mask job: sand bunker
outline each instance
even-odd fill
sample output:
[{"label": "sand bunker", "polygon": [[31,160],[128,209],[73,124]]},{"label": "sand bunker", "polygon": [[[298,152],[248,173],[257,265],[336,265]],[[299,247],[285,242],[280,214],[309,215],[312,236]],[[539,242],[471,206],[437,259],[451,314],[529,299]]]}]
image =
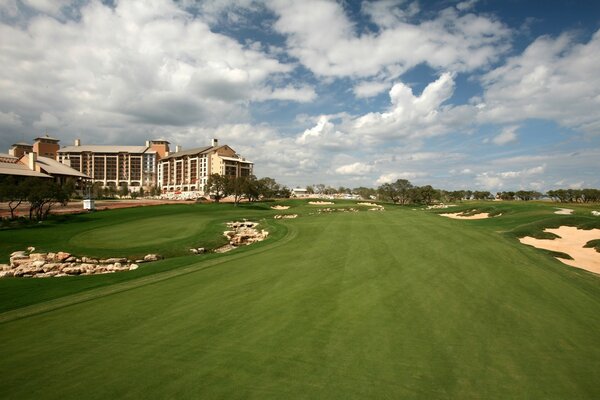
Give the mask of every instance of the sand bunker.
[{"label": "sand bunker", "polygon": [[591,214],[594,216],[600,216],[600,211],[591,211]]},{"label": "sand bunker", "polygon": [[279,214],[274,216],[274,219],[294,219],[298,217],[298,215],[296,214]]},{"label": "sand bunker", "polygon": [[545,229],[544,232],[552,233],[560,237],[553,240],[538,239],[530,237],[519,238],[521,243],[548,250],[567,254],[573,258],[572,260],[557,258],[560,261],[568,265],[600,274],[600,253],[593,248],[588,248],[582,247],[588,242],[596,239],[600,239],[600,229],[585,230],[574,227],[566,226],[562,226],[554,229]]},{"label": "sand bunker", "polygon": [[270,208],[276,210],[286,210],[290,208],[290,206],[286,206],[276,205],[275,206],[271,206]]},{"label": "sand bunker", "polygon": [[559,208],[558,210],[554,212],[555,214],[564,215],[570,215],[572,214],[574,210],[573,209]]},{"label": "sand bunker", "polygon": [[320,201],[309,201],[308,204],[315,205],[330,205],[335,204],[334,202]]},{"label": "sand bunker", "polygon": [[425,208],[428,210],[433,209],[446,209],[451,207],[455,207],[456,205],[451,204],[445,205],[447,204],[440,204],[436,205],[431,205]]},{"label": "sand bunker", "polygon": [[382,207],[382,206],[375,203],[362,202],[358,202],[360,203],[357,203],[357,205],[367,206],[372,207]]},{"label": "sand bunker", "polygon": [[441,213],[443,214],[439,214],[439,215],[454,219],[474,220],[491,218],[489,213],[480,213],[472,215],[465,215],[462,213]]}]

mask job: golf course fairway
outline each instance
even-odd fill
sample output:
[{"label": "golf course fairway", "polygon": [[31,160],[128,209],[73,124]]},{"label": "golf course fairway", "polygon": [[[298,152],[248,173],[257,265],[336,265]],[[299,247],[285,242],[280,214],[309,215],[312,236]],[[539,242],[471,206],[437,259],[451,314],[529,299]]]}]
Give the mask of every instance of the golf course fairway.
[{"label": "golf course fairway", "polygon": [[[301,203],[291,203],[299,218],[274,223],[269,205],[243,208],[162,206],[130,211],[108,211],[81,222],[75,217],[45,231],[64,230],[61,245],[94,251],[94,245],[74,242],[89,240],[99,243],[110,231],[109,215],[121,215],[118,222],[139,221],[144,230],[138,238],[115,234],[96,250],[103,254],[119,244],[144,251],[140,238],[156,247],[179,241],[193,243],[189,235],[218,234],[221,221],[239,217],[268,220],[275,233],[266,241],[221,255],[194,256],[182,255],[121,274],[40,279],[11,278],[0,280],[0,289],[16,301],[0,315],[0,399],[69,399],[212,398],[401,399],[600,399],[600,276],[564,265],[542,251],[523,245],[504,232],[545,218],[575,218],[571,216],[553,216],[549,205],[507,207],[502,217],[476,221],[453,220],[419,209],[389,206],[382,212],[337,212],[318,214]],[[160,215],[171,216],[177,219],[169,228],[178,232],[163,240],[149,235]],[[31,231],[27,240],[35,243],[37,233]],[[29,294],[38,301],[20,301]]]}]

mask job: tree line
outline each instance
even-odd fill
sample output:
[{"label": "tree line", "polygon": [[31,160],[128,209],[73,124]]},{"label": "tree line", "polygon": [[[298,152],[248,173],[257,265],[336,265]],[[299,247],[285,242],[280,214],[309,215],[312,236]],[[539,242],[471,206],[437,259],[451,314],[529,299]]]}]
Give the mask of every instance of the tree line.
[{"label": "tree line", "polygon": [[29,204],[29,219],[41,221],[47,218],[51,209],[57,205],[66,205],[75,190],[75,182],[69,180],[65,183],[61,184],[50,179],[29,177],[21,179],[17,179],[12,176],[0,177],[0,201],[7,203],[10,213],[10,218],[15,219],[16,210],[21,204]]},{"label": "tree line", "polygon": [[450,191],[434,188],[430,185],[416,186],[406,179],[399,179],[394,182],[382,184],[376,188],[360,187],[351,189],[341,186],[336,188],[322,184],[314,184],[306,187],[308,194],[335,195],[355,195],[365,199],[377,199],[402,204],[430,204],[435,201],[450,202],[464,200],[490,200],[495,199],[528,201],[541,199],[546,196],[557,202],[577,202],[586,203],[600,202],[600,189],[564,189],[550,190],[545,194],[534,190],[502,191],[494,194],[489,191],[458,190]]},{"label": "tree line", "polygon": [[258,179],[254,175],[236,177],[217,174],[213,174],[209,176],[207,183],[207,192],[210,193],[212,198],[217,202],[226,197],[232,196],[235,206],[244,198],[251,202],[261,199],[276,198],[286,198],[290,197],[291,193],[290,189],[276,182],[275,179],[268,177]]}]

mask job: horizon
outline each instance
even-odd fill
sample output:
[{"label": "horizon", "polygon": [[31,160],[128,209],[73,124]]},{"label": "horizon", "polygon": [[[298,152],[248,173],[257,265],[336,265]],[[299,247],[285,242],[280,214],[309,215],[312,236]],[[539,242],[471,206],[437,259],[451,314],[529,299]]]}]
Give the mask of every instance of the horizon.
[{"label": "horizon", "polygon": [[600,116],[597,112],[600,102],[600,3],[580,1],[520,2],[486,1],[416,1],[344,2],[312,1],[310,5],[281,1],[181,1],[123,2],[10,0],[0,3],[0,59],[4,67],[0,72],[0,153],[16,142],[29,142],[46,133],[61,140],[61,147],[80,137],[83,144],[140,145],[159,136],[184,149],[207,145],[213,137],[255,163],[255,176],[269,176],[291,188],[322,183],[334,187],[373,187],[400,179],[445,190],[482,190],[491,192],[600,187]]}]

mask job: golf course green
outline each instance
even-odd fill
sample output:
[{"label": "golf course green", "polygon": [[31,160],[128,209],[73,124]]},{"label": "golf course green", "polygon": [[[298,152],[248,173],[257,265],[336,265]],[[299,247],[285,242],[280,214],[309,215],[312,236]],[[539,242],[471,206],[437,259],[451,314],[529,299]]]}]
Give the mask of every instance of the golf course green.
[{"label": "golf course green", "polygon": [[[66,251],[82,256],[139,256],[149,252],[163,254],[167,259],[140,266],[138,270],[113,274],[40,279],[0,278],[0,399],[96,399],[185,398],[424,399],[599,399],[600,391],[600,276],[564,265],[547,252],[520,244],[516,237],[528,235],[544,238],[543,228],[566,225],[600,229],[600,218],[591,216],[589,206],[573,206],[574,215],[555,215],[555,204],[536,202],[463,203],[451,212],[474,209],[502,216],[479,220],[454,220],[437,215],[447,211],[384,204],[386,211],[372,211],[348,201],[325,207],[358,208],[360,212],[319,212],[304,201],[285,201],[291,208],[282,212],[270,209],[272,203],[167,205],[60,217],[39,226],[0,231],[0,262],[7,262],[10,252],[32,246],[44,251]],[[225,222],[243,219],[257,222],[271,233],[265,241],[221,254],[189,255],[190,246],[214,248],[224,244]],[[274,214],[299,214],[296,219],[274,220]]]}]

